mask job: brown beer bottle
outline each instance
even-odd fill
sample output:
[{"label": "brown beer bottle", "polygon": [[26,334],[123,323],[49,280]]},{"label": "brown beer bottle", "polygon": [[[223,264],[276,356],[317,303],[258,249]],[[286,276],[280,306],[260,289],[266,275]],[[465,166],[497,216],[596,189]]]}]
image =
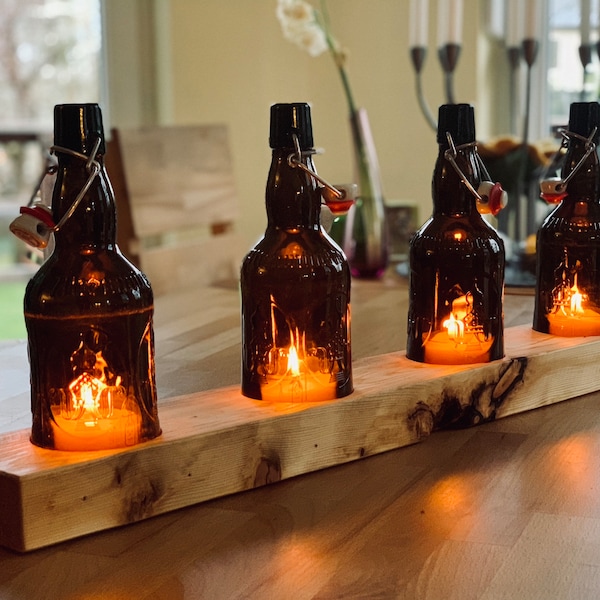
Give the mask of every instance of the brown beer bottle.
[{"label": "brown beer bottle", "polygon": [[93,450],[121,447],[152,439],[160,434],[156,400],[153,328],[153,296],[150,284],[144,275],[122,255],[116,244],[116,214],[113,192],[103,164],[105,145],[101,111],[97,104],[67,104],[55,106],[54,117],[55,134],[53,151],[58,157],[58,171],[52,199],[52,217],[57,225],[54,251],[27,285],[24,302],[31,375],[31,398],[33,418],[31,441],[37,446],[62,450]]},{"label": "brown beer bottle", "polygon": [[470,104],[442,105],[439,110],[437,140],[440,148],[432,179],[433,214],[414,236],[409,246],[410,280],[407,347],[406,356],[415,361],[438,364],[466,364],[491,361],[503,357],[503,295],[505,258],[503,242],[496,231],[482,217],[477,208],[476,197],[461,178],[463,174],[473,190],[477,190],[482,180],[482,169],[476,153],[474,112]]},{"label": "brown beer bottle", "polygon": [[242,326],[242,393],[250,398],[286,402],[329,400],[345,396],[352,392],[350,332],[350,270],[344,254],[322,229],[320,223],[321,192],[316,180],[297,163],[314,172],[312,156],[314,152],[310,107],[303,103],[276,104],[271,107],[270,140],[272,159],[266,187],[267,227],[264,236],[245,258],[241,268]]},{"label": "brown beer bottle", "polygon": [[544,193],[549,184],[554,185],[555,197],[560,202],[546,218],[538,230],[537,239],[536,291],[533,330],[560,336],[600,335],[600,213],[599,186],[600,168],[596,147],[600,134],[600,105],[596,102],[571,104],[568,130],[564,134],[567,146],[561,180],[542,182],[542,195],[547,199],[552,197]]}]

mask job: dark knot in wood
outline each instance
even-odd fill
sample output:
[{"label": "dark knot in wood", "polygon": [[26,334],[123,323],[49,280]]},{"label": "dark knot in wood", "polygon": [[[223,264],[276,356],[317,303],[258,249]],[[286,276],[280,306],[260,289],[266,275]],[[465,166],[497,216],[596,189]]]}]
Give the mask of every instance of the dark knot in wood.
[{"label": "dark knot in wood", "polygon": [[256,469],[253,487],[258,487],[281,481],[281,465],[278,455],[270,458],[262,457]]},{"label": "dark knot in wood", "polygon": [[483,381],[474,385],[460,390],[443,390],[440,396],[431,397],[423,401],[419,401],[413,411],[408,417],[408,422],[418,439],[422,438],[437,430],[466,428],[495,420],[498,411],[514,391],[523,381],[527,366],[527,358],[522,357],[509,360],[502,365],[496,381]]}]

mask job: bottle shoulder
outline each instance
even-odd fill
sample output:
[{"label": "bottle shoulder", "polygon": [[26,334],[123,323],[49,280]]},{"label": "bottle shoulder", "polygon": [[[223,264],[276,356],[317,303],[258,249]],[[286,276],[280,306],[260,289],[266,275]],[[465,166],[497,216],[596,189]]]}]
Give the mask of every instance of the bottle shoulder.
[{"label": "bottle shoulder", "polygon": [[577,237],[586,236],[592,236],[596,240],[600,234],[600,203],[598,199],[590,200],[584,197],[567,197],[547,215],[539,228],[538,235],[542,237],[554,237],[557,242],[563,236]]},{"label": "bottle shoulder", "polygon": [[333,269],[337,271],[349,271],[345,255],[333,240],[322,231],[309,229],[289,230],[272,228],[267,230],[264,236],[245,257],[242,264],[242,273],[257,270],[265,270],[276,271],[280,270],[305,272],[311,270],[316,271],[320,269]]},{"label": "bottle shoulder", "polygon": [[75,315],[85,313],[101,314],[107,312],[137,310],[153,307],[153,293],[150,283],[145,275],[117,250],[103,250],[96,252],[54,252],[40,268],[28,283],[25,293],[25,312],[35,312],[55,316]]},{"label": "bottle shoulder", "polygon": [[456,240],[478,238],[495,240],[500,242],[502,241],[500,235],[496,229],[486,221],[478,213],[474,215],[455,216],[439,215],[433,215],[419,228],[415,234],[414,238],[440,238],[444,239],[449,238]]},{"label": "bottle shoulder", "polygon": [[437,218],[432,217],[416,232],[410,242],[410,255],[413,260],[418,257],[431,259],[442,255],[471,260],[478,256],[497,257],[496,260],[502,261],[505,253],[504,243],[498,232],[481,218],[474,226],[470,218]]}]

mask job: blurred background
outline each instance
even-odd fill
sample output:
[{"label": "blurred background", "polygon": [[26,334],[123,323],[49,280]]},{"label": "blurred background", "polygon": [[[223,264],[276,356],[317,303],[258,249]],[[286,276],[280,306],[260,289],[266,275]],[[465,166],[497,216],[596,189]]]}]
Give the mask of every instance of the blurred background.
[{"label": "blurred background", "polygon": [[[171,124],[224,123],[228,126],[241,215],[237,226],[249,249],[265,229],[264,188],[271,155],[268,146],[269,106],[276,102],[308,101],[312,106],[315,143],[326,151],[315,159],[318,171],[331,182],[352,181],[353,163],[347,105],[335,64],[328,52],[314,57],[285,39],[276,16],[277,0],[0,0],[0,295],[0,337],[23,337],[22,297],[25,285],[40,259],[8,232],[8,224],[28,201],[44,163],[45,152],[52,142],[52,106],[67,102],[99,102],[105,115],[105,129]],[[522,0],[523,5],[535,5],[539,47],[533,66],[512,68],[507,53],[511,31],[507,16],[512,0],[464,0],[460,33],[461,52],[453,77],[455,100],[475,105],[478,139],[492,146],[497,138],[521,137],[526,117],[529,141],[554,144],[556,127],[566,125],[570,102],[597,100],[599,80],[597,44],[598,2],[593,0]],[[435,134],[419,106],[415,86],[415,69],[410,57],[409,24],[416,1],[380,0],[327,0],[331,29],[346,54],[346,65],[356,104],[367,109],[379,158],[385,198],[390,206],[411,207],[415,228],[431,213],[430,179],[437,151]],[[430,0],[426,28],[426,56],[421,72],[423,96],[433,115],[446,99],[443,74],[437,51],[442,28],[436,2]],[[589,64],[581,59],[582,35],[589,35],[593,50]],[[526,77],[531,80],[531,111],[524,117]],[[410,235],[405,223],[400,235]]]}]

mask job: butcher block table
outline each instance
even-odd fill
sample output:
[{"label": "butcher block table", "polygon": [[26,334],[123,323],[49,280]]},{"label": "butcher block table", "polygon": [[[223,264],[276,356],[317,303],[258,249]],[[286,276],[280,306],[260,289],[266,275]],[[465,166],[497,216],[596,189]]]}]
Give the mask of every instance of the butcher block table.
[{"label": "butcher block table", "polygon": [[[40,599],[85,600],[275,599],[502,598],[600,598],[600,393],[595,392],[471,427],[438,430],[417,443],[210,500],[136,522],[25,552],[0,547],[0,600]],[[239,384],[240,360],[239,292],[234,284],[168,294],[157,299],[155,309],[156,359],[160,415],[181,397]],[[355,364],[375,364],[377,356],[400,352],[406,344],[407,281],[392,274],[381,281],[352,281],[352,341]],[[0,343],[0,434],[10,434],[30,427],[28,372],[25,340]],[[505,298],[506,329],[522,325],[527,332],[533,309],[533,296],[508,293]],[[563,365],[564,387],[577,386],[579,377]]]}]

